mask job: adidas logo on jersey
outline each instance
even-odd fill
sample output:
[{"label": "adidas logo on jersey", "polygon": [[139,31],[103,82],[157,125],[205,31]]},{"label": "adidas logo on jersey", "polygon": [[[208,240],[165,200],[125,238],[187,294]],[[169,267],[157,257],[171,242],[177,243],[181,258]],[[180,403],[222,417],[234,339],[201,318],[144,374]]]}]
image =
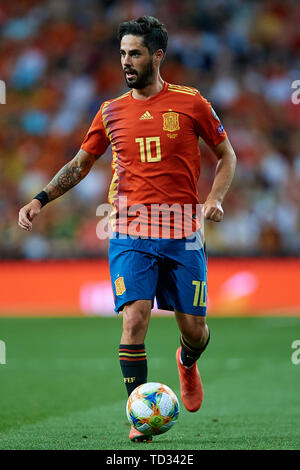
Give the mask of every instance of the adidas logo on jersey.
[{"label": "adidas logo on jersey", "polygon": [[138,119],[142,120],[153,119],[153,116],[149,113],[151,112],[147,111]]}]

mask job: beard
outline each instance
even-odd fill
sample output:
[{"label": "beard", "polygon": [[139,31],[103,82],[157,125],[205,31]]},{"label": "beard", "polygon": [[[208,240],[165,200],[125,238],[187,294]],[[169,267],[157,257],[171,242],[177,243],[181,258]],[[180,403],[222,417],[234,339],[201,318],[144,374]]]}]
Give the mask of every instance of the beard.
[{"label": "beard", "polygon": [[[138,73],[136,70],[127,68],[124,72],[125,81],[126,81],[128,88],[142,89],[149,85],[153,83],[154,77],[154,68],[153,63],[151,58],[148,63],[144,67],[141,72]],[[135,78],[131,78],[129,79],[126,75],[126,72],[128,72],[135,74]]]}]

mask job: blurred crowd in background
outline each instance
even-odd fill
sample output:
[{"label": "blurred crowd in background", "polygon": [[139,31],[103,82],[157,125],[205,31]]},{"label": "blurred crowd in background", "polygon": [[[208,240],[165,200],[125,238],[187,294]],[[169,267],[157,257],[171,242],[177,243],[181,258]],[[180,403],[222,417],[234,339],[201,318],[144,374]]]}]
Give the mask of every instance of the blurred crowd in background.
[{"label": "blurred crowd in background", "polygon": [[[205,228],[208,250],[211,255],[247,256],[298,255],[300,251],[300,105],[292,102],[292,83],[300,78],[300,6],[297,0],[278,1],[206,0],[22,0],[14,1],[0,0],[0,77],[7,85],[6,104],[0,104],[0,258],[50,258],[106,256],[108,241],[96,238],[97,206],[106,201],[111,177],[111,149],[97,162],[86,179],[61,198],[45,207],[35,222],[33,232],[27,234],[17,226],[18,210],[50,181],[59,168],[75,156],[95,114],[103,100],[114,98],[127,91],[120,65],[119,49],[116,33],[119,22],[144,15],[154,15],[167,26],[169,37],[167,56],[161,70],[162,78],[171,83],[196,87],[211,102],[220,117],[238,157],[236,177],[224,204],[225,218],[221,224],[207,223]],[[199,182],[200,200],[204,201],[212,182],[216,159],[206,145],[202,145],[202,172]]]}]

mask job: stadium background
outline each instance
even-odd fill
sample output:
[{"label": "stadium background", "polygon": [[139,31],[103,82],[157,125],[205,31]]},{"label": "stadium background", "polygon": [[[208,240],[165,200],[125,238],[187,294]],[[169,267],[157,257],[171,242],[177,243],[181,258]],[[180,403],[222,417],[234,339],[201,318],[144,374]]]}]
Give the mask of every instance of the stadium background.
[{"label": "stadium background", "polygon": [[[125,412],[126,393],[122,383],[117,352],[122,318],[113,314],[112,296],[107,263],[107,242],[96,238],[96,207],[105,201],[111,176],[110,150],[98,161],[87,178],[63,197],[45,207],[34,223],[34,230],[28,234],[17,226],[18,210],[49,181],[58,169],[75,155],[95,113],[102,101],[120,95],[126,89],[120,67],[116,28],[121,21],[142,15],[154,15],[167,24],[169,32],[168,56],[162,67],[162,76],[169,82],[197,87],[213,104],[225,127],[238,157],[236,177],[224,204],[225,217],[221,224],[206,223],[205,229],[209,256],[209,324],[212,334],[209,350],[200,362],[205,395],[200,413],[190,414],[181,406],[180,418],[173,431],[154,439],[150,449],[299,449],[299,431],[300,341],[300,266],[300,173],[299,128],[300,104],[292,103],[292,82],[300,79],[300,11],[298,1],[182,0],[24,0],[12,1],[0,0],[0,78],[7,86],[6,104],[0,106],[0,449],[131,449]],[[149,380],[164,382],[180,395],[174,354],[180,340],[173,316],[153,315],[146,343],[149,366]],[[204,201],[213,177],[215,159],[206,147],[202,145],[202,173],[199,183],[200,199]]]},{"label": "stadium background", "polygon": [[[6,105],[1,105],[0,124],[0,234],[1,280],[0,313],[91,314],[112,313],[112,298],[107,266],[107,240],[99,240],[96,235],[96,207],[105,202],[111,177],[111,149],[99,160],[86,179],[62,198],[46,207],[35,222],[32,234],[23,232],[16,224],[18,210],[50,180],[59,168],[75,155],[88,128],[102,101],[122,94],[126,89],[120,67],[116,28],[121,21],[146,14],[156,16],[166,23],[169,31],[168,57],[162,67],[162,76],[169,82],[197,87],[213,104],[225,127],[238,157],[238,166],[233,186],[224,203],[225,219],[221,224],[207,223],[205,229],[209,256],[210,314],[231,313],[299,313],[300,297],[295,284],[300,275],[298,259],[300,248],[300,136],[299,129],[300,107],[292,102],[292,81],[299,79],[300,15],[298,2],[221,0],[209,1],[120,1],[72,0],[52,1],[22,0],[17,2],[0,2],[1,43],[0,48],[0,77],[7,86]],[[213,176],[215,159],[209,149],[202,145],[202,173],[199,183],[200,200],[205,201]],[[29,296],[31,281],[37,286],[39,297]],[[61,286],[65,281],[65,269],[69,269],[68,285],[62,293]],[[238,261],[239,257],[251,257],[250,261]],[[92,259],[89,272],[87,259]]]}]

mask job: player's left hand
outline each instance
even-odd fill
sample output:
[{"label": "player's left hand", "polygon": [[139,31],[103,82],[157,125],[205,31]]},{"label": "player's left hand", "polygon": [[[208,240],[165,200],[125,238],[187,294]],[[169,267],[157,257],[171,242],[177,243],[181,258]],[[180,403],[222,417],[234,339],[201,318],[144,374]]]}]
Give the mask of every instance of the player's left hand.
[{"label": "player's left hand", "polygon": [[223,219],[224,213],[221,203],[218,200],[208,197],[204,204],[203,210],[205,219],[211,220],[216,222],[220,222]]}]

